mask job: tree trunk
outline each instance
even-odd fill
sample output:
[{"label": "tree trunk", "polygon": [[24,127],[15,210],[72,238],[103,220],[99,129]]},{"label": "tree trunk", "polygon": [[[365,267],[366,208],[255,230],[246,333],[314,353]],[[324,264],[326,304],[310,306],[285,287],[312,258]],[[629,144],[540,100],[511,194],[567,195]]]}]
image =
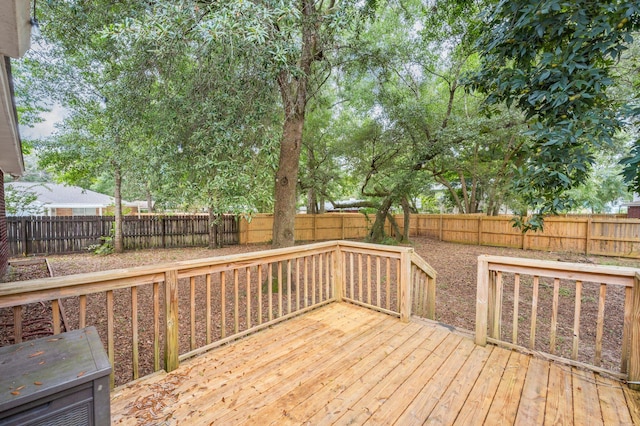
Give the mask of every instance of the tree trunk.
[{"label": "tree trunk", "polygon": [[317,214],[318,211],[316,193],[314,187],[310,187],[307,192],[307,213],[310,214]]},{"label": "tree trunk", "polygon": [[115,188],[114,192],[115,204],[114,216],[115,214],[114,235],[113,243],[115,253],[124,253],[123,236],[123,222],[122,205],[121,190],[122,180],[121,171],[117,165],[114,172]]},{"label": "tree trunk", "polygon": [[298,63],[299,74],[294,75],[286,69],[279,73],[277,80],[281,95],[284,112],[283,134],[280,146],[280,154],[278,168],[275,181],[275,189],[274,218],[272,244],[273,248],[293,246],[295,242],[294,226],[296,210],[296,192],[306,106],[308,98],[308,86],[312,64],[317,58],[316,52],[319,27],[319,19],[315,6],[315,0],[302,0],[299,5],[302,18],[301,23],[301,34],[302,44]]},{"label": "tree trunk", "polygon": [[208,224],[209,228],[208,243],[208,248],[211,249],[219,248],[218,239],[217,240],[218,230],[217,219],[213,208],[209,206],[208,211]]},{"label": "tree trunk", "polygon": [[295,241],[294,226],[296,210],[296,192],[304,117],[303,115],[295,114],[285,121],[280,149],[279,163],[275,181],[275,197],[272,247],[276,248],[293,246]]},{"label": "tree trunk", "polygon": [[380,207],[377,211],[375,221],[369,234],[368,239],[369,242],[378,243],[383,241],[385,236],[384,227],[387,215],[391,207],[392,203],[392,196],[387,196]]},{"label": "tree trunk", "polygon": [[151,192],[149,188],[149,186],[147,183],[145,190],[146,194],[146,198],[148,209],[148,213],[154,213],[155,211],[153,204],[153,200]]},{"label": "tree trunk", "polygon": [[411,206],[406,196],[402,198],[402,206],[403,210],[404,220],[403,232],[401,242],[408,242],[410,234],[410,224]]}]

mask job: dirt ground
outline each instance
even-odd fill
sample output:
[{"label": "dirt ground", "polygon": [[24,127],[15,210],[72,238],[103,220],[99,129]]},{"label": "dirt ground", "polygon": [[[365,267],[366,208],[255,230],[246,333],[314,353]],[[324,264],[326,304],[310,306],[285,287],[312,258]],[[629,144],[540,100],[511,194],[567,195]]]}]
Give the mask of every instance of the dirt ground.
[{"label": "dirt ground", "polygon": [[[436,319],[445,324],[472,331],[475,326],[475,313],[477,258],[481,254],[565,261],[570,262],[640,267],[640,260],[579,255],[567,253],[552,253],[504,248],[474,246],[441,242],[425,238],[415,238],[412,242],[415,251],[437,271]],[[49,256],[48,260],[56,276],[137,266],[174,261],[232,254],[268,249],[270,246],[230,246],[220,249],[190,248],[134,251],[118,255],[99,256],[91,254],[78,254]],[[624,292],[613,289],[607,292],[605,330],[603,344],[603,366],[614,369],[620,357],[622,326],[621,314],[624,298]],[[595,283],[585,283],[582,295],[581,326],[580,337],[585,346],[581,348],[580,359],[588,362],[596,350],[588,342],[595,339],[599,285]],[[558,353],[565,356],[570,355],[574,318],[575,283],[562,282],[560,292],[561,297],[558,324]],[[548,352],[548,337],[551,314],[552,282],[541,280],[541,291],[537,314],[536,349]],[[520,296],[518,343],[527,347],[529,340],[531,286],[523,278]],[[511,337],[513,305],[513,293],[509,291],[509,278],[505,276],[505,287],[503,315],[503,337]],[[46,276],[46,270],[41,267],[28,267],[12,268],[7,278],[9,282]],[[11,344],[12,311],[0,309],[0,345]],[[144,323],[143,314],[141,321],[142,345],[146,347],[151,344],[147,336],[154,326]],[[26,316],[46,316],[46,305],[37,304],[29,307]],[[64,303],[72,326],[76,321],[77,306],[73,300]],[[115,307],[123,313],[117,328],[126,332],[127,310],[130,306]],[[45,333],[50,324],[45,321],[44,325],[36,322],[34,336]],[[125,383],[130,375],[129,370],[118,373],[117,383]],[[88,324],[93,317],[99,327],[104,320],[100,318],[97,312],[89,312]],[[99,311],[103,305],[101,300],[89,301],[88,307]],[[145,360],[141,368],[143,374],[148,373],[152,361]],[[117,358],[129,359],[130,346]],[[151,297],[142,290],[139,299]]]}]

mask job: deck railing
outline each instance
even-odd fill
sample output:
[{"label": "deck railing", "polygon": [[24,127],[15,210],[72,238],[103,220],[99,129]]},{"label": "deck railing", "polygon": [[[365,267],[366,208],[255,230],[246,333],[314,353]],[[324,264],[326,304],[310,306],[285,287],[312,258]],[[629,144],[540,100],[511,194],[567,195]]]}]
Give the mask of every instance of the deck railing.
[{"label": "deck railing", "polygon": [[346,300],[398,316],[406,322],[412,312],[433,319],[435,303],[435,271],[409,248],[384,246],[342,241],[333,241],[273,250],[52,278],[3,284],[0,288],[0,309],[12,309],[15,342],[21,342],[22,314],[30,304],[50,302],[55,334],[60,332],[59,303],[63,303],[70,329],[94,325],[98,329],[113,367],[112,386],[118,385],[162,369],[173,371],[181,361],[229,341],[330,302]]},{"label": "deck railing", "polygon": [[488,342],[537,353],[597,371],[603,371],[628,381],[631,387],[640,386],[640,276],[637,269],[618,267],[490,256],[479,256],[478,261],[477,299],[476,308],[476,343],[482,345]]}]

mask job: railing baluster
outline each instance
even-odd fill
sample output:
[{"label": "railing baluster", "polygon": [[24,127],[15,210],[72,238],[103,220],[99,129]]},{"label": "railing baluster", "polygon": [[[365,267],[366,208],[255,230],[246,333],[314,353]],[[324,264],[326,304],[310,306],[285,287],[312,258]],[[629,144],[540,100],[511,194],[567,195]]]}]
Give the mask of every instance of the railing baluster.
[{"label": "railing baluster", "polygon": [[22,317],[23,307],[22,305],[18,305],[13,307],[14,331],[14,343],[16,344],[22,342],[23,336]]},{"label": "railing baluster", "polygon": [[556,349],[557,320],[558,318],[559,286],[560,282],[559,278],[554,278],[553,296],[552,307],[552,312],[550,334],[550,353],[555,355]]},{"label": "railing baluster", "polygon": [[283,290],[282,279],[282,262],[278,260],[277,265],[277,276],[278,304],[278,317],[281,317],[283,314],[283,299],[282,294]]},{"label": "railing baluster", "polygon": [[251,274],[250,267],[246,267],[245,272],[246,270],[246,329],[252,328],[251,327]]},{"label": "railing baluster", "polygon": [[326,296],[325,300],[329,300],[332,296],[331,291],[332,284],[331,279],[330,269],[332,262],[332,255],[331,253],[327,253],[326,257],[325,268],[325,292]]},{"label": "railing baluster", "polygon": [[312,299],[311,301],[312,305],[315,305],[316,301],[316,256],[312,256],[311,268],[312,282]]},{"label": "railing baluster", "polygon": [[131,289],[131,313],[132,335],[132,360],[133,380],[139,378],[139,346],[138,323],[138,295],[137,286],[133,286]]},{"label": "railing baluster", "polygon": [[577,361],[579,352],[580,326],[582,284],[581,280],[577,280],[576,283],[575,293],[574,312],[574,326],[573,331],[572,354],[572,359]]},{"label": "railing baluster", "polygon": [[196,307],[195,298],[196,292],[195,275],[190,278],[190,339],[190,350],[194,350],[196,347]]},{"label": "railing baluster", "polygon": [[[366,265],[367,271],[367,302],[370,306],[371,304],[372,296],[371,269],[371,256],[367,254],[367,261]],[[407,277],[407,282],[409,282],[409,277]]]},{"label": "railing baluster", "polygon": [[271,321],[273,320],[273,297],[272,293],[273,293],[272,289],[273,283],[273,264],[269,262],[268,266],[267,289],[268,299],[268,320]]},{"label": "railing baluster", "polygon": [[234,334],[237,334],[239,331],[239,284],[238,269],[233,269],[234,291]]},{"label": "railing baluster", "polygon": [[257,267],[257,280],[258,302],[258,308],[257,306],[258,313],[258,323],[259,325],[263,323],[263,314],[262,312],[263,304],[262,277],[263,279],[262,272],[263,264],[259,264]]},{"label": "railing baluster", "polygon": [[604,318],[604,313],[606,297],[607,288],[606,284],[602,283],[600,285],[599,299],[597,319],[596,335],[595,358],[594,365],[599,366],[601,365],[602,355],[602,342],[603,338]]},{"label": "railing baluster", "polygon": [[376,299],[377,305],[375,306],[381,307],[381,270],[380,257],[376,255]]},{"label": "railing baluster", "polygon": [[292,293],[291,277],[292,271],[291,264],[291,260],[287,260],[286,264],[287,270],[287,280],[286,278],[287,286],[287,313],[291,313],[292,311],[292,302],[291,295],[292,297],[291,291]]},{"label": "railing baluster", "polygon": [[492,337],[496,339],[501,339],[501,333],[502,303],[503,286],[502,271],[497,271],[495,278],[495,293],[494,312],[493,324]]},{"label": "railing baluster", "polygon": [[60,312],[59,299],[58,299],[51,300],[52,317],[53,333],[55,335],[60,334],[61,332],[61,323]]},{"label": "railing baluster", "polygon": [[86,326],[86,313],[87,301],[87,297],[86,295],[82,295],[80,296],[79,297],[79,328],[85,328]]},{"label": "railing baluster", "polygon": [[532,307],[531,316],[531,324],[530,339],[529,348],[534,350],[535,345],[537,314],[538,299],[539,289],[539,277],[534,275],[533,282]]},{"label": "railing baluster", "polygon": [[400,287],[400,282],[401,264],[401,260],[397,258],[396,265],[396,277],[397,275],[396,284],[396,311],[400,311],[401,304]]},{"label": "railing baluster", "polygon": [[296,291],[296,311],[300,310],[301,307],[300,302],[300,298],[301,294],[300,289],[300,258],[298,257],[296,258],[295,271],[295,283],[294,283]]},{"label": "railing baluster", "polygon": [[[153,311],[154,335],[153,339],[154,367],[154,372],[161,370],[160,359],[160,298],[159,283],[154,281],[152,285],[153,299]],[[86,306],[86,297],[85,299],[85,308]],[[82,299],[81,304],[82,306]]]},{"label": "railing baluster", "polygon": [[354,299],[355,299],[354,288],[354,259],[353,252],[350,252],[349,254],[350,282],[350,291],[349,298]]},{"label": "railing baluster", "polygon": [[318,299],[320,302],[324,300],[323,295],[323,274],[324,270],[323,269],[323,264],[324,256],[322,253],[318,255],[318,291]]},{"label": "railing baluster", "polygon": [[226,271],[220,271],[220,283],[221,305],[221,338],[226,338]]},{"label": "railing baluster", "polygon": [[205,305],[206,312],[206,344],[210,344],[212,341],[212,328],[211,330],[212,322],[212,318],[211,295],[211,288],[212,274],[206,274],[206,307]]},{"label": "railing baluster", "polygon": [[308,256],[306,256],[305,255],[303,264],[304,266],[304,307],[306,308],[308,305],[308,295],[309,297],[308,290],[308,266],[309,268],[308,261]]},{"label": "railing baluster", "polygon": [[387,257],[386,262],[386,275],[385,279],[386,285],[386,304],[385,306],[387,310],[390,310],[391,290],[391,259]]},{"label": "railing baluster", "polygon": [[[363,278],[362,273],[363,275],[362,260],[362,254],[358,252],[358,301],[363,302],[364,302],[363,295]],[[398,284],[399,282],[399,274],[398,272]],[[400,269],[397,270],[400,271]]]},{"label": "railing baluster", "polygon": [[628,369],[630,346],[631,337],[630,335],[632,327],[633,299],[633,287],[625,287],[625,294],[624,313],[623,322],[623,336],[622,341],[621,364],[621,373],[627,373]]},{"label": "railing baluster", "polygon": [[520,279],[520,275],[516,273],[514,276],[514,297],[513,295],[514,303],[513,309],[512,332],[512,343],[518,345],[518,340],[519,304]]}]

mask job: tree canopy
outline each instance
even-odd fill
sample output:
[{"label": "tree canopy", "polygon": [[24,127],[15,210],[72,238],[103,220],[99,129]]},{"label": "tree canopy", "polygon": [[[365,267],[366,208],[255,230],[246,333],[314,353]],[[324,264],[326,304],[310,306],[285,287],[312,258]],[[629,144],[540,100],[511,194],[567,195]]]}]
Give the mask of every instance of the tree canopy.
[{"label": "tree canopy", "polygon": [[579,208],[597,212],[625,190],[620,173],[632,189],[640,190],[638,124],[638,44],[633,36],[640,26],[640,6],[634,1],[489,0],[483,1],[420,0],[368,1],[201,1],[112,2],[100,0],[91,2],[47,2],[39,8],[42,33],[40,45],[18,64],[15,74],[22,124],[36,123],[44,99],[54,100],[68,109],[67,117],[53,136],[34,144],[41,165],[62,181],[112,190],[116,198],[142,198],[163,208],[250,214],[257,211],[274,213],[274,246],[292,245],[295,208],[306,203],[308,213],[323,211],[325,202],[346,206],[344,201],[376,211],[370,238],[384,240],[384,224],[397,209],[409,213],[422,209],[494,214],[514,211],[521,229],[541,228],[543,216]]}]

